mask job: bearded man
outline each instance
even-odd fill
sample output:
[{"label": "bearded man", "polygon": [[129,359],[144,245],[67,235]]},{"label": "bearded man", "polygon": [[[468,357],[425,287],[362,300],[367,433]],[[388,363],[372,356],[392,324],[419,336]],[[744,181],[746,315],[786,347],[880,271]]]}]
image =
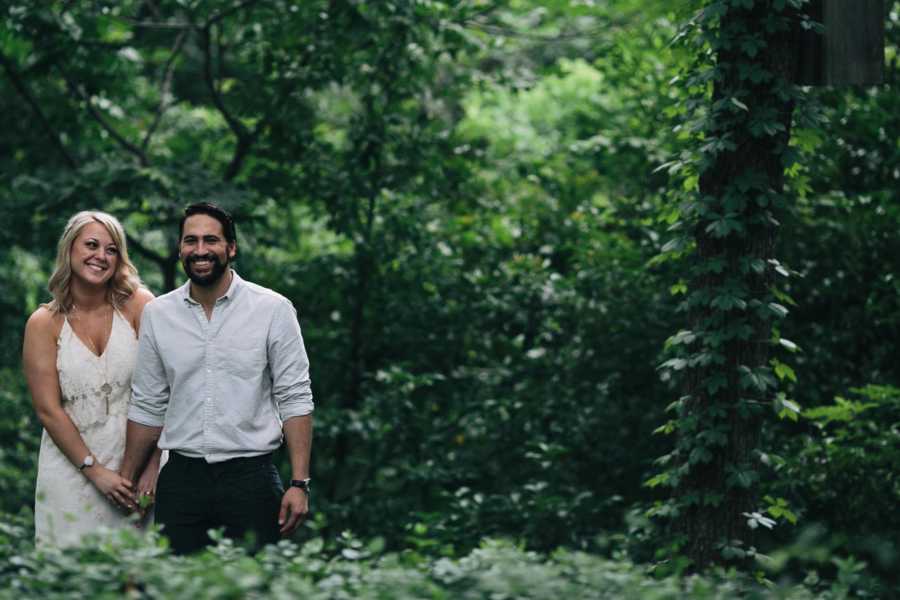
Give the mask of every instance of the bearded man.
[{"label": "bearded man", "polygon": [[[176,554],[192,553],[210,544],[208,530],[223,527],[225,536],[239,540],[249,538],[255,550],[293,532],[307,515],[309,506],[309,469],[313,405],[307,356],[296,312],[290,301],[275,292],[241,279],[230,265],[237,253],[236,229],[230,213],[206,201],[188,206],[180,223],[179,256],[189,280],[183,286],[148,303],[143,312],[128,420],[125,456],[119,472],[130,480],[139,472],[156,446],[170,453],[157,482],[155,517]],[[285,439],[292,469],[291,483],[285,491],[271,456]]]}]

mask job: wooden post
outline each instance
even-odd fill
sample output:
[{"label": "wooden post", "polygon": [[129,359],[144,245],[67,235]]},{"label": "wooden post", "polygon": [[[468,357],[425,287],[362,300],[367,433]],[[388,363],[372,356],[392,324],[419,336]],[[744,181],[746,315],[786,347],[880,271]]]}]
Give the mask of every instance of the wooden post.
[{"label": "wooden post", "polygon": [[812,0],[808,12],[811,19],[824,25],[824,34],[811,31],[799,33],[799,63],[797,83],[804,85],[833,86],[842,85],[875,85],[883,83],[884,73],[885,29],[885,0]]}]

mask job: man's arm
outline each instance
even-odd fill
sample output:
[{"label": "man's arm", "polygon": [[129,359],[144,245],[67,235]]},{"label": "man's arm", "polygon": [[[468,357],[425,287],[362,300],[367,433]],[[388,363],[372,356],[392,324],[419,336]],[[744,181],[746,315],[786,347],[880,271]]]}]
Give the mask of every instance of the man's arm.
[{"label": "man's arm", "polygon": [[[290,418],[283,423],[283,431],[290,460],[292,473],[291,478],[295,480],[309,479],[309,469],[312,435],[312,414]],[[297,487],[288,487],[283,496],[279,516],[280,531],[282,535],[290,535],[299,525],[308,513],[309,501],[308,493]]]},{"label": "man's arm", "polygon": [[[309,364],[296,312],[290,302],[284,300],[277,308],[269,329],[268,356],[273,382],[273,395],[283,426],[283,432],[291,463],[292,479],[305,479],[309,477],[309,469],[312,434],[312,412],[314,408],[309,372]],[[282,536],[291,534],[308,514],[309,499],[306,492],[297,487],[288,487],[283,496],[279,514],[279,523]]]},{"label": "man's arm", "polygon": [[153,327],[151,306],[145,308],[142,316],[136,365],[132,380],[132,393],[126,430],[126,444],[125,453],[120,468],[120,474],[128,473],[132,479],[142,471],[161,434],[169,398],[170,389],[165,369],[156,341]]},{"label": "man's arm", "polygon": [[126,429],[126,443],[125,454],[120,469],[120,474],[130,481],[134,481],[137,474],[143,470],[152,452],[156,449],[156,445],[163,427],[148,426],[129,420]]}]

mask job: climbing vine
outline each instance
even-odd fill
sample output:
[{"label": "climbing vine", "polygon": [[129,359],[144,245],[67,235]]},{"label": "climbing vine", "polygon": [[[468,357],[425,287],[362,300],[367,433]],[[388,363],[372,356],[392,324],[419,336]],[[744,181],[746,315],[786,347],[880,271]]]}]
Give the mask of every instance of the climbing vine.
[{"label": "climbing vine", "polygon": [[778,359],[775,349],[797,350],[795,343],[780,337],[778,323],[788,315],[792,300],[779,289],[779,280],[792,274],[773,254],[782,215],[791,203],[789,173],[796,173],[800,151],[790,143],[792,126],[815,115],[796,108],[808,98],[803,89],[792,83],[797,65],[796,34],[820,27],[803,12],[809,0],[709,0],[682,26],[677,40],[693,50],[696,60],[679,83],[690,91],[678,128],[687,146],[677,159],[664,165],[681,185],[675,195],[679,218],[672,226],[674,235],[656,261],[681,260],[683,277],[671,290],[682,297],[678,309],[689,325],[666,340],[662,376],[676,383],[683,393],[668,408],[673,417],[657,431],[675,434],[674,450],[659,459],[662,470],[646,484],[669,487],[672,499],[653,508],[652,514],[671,517],[676,533],[672,547],[698,567],[751,557],[753,530],[774,525],[773,515],[786,513],[781,499],[771,499],[771,507],[758,507],[758,487],[767,456],[759,446],[761,428],[768,415],[792,416],[800,409],[788,397],[789,385],[796,375],[788,363]]}]

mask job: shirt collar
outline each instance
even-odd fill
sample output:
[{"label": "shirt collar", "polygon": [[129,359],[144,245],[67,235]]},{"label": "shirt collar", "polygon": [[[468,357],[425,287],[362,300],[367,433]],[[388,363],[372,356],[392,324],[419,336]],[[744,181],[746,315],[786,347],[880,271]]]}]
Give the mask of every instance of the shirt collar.
[{"label": "shirt collar", "polygon": [[[234,269],[230,269],[233,275],[231,283],[226,291],[216,302],[220,302],[232,299],[239,293],[241,288],[244,284],[243,280]],[[189,304],[198,305],[199,303],[190,296],[190,278],[178,290],[179,295],[182,297],[183,301]]]}]

